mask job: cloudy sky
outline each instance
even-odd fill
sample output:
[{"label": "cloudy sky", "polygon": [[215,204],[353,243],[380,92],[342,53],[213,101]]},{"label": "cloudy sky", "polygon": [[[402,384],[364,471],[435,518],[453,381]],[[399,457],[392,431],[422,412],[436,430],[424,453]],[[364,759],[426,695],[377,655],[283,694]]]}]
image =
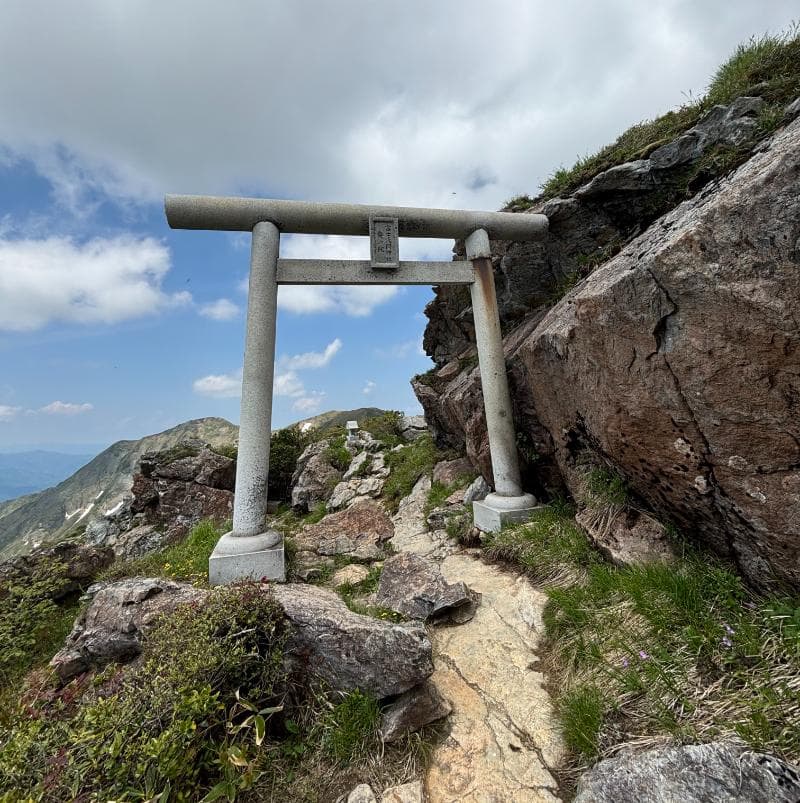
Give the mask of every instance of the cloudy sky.
[{"label": "cloudy sky", "polygon": [[[632,123],[661,113],[703,92],[716,67],[750,35],[787,28],[798,7],[788,0],[675,0],[631,1],[377,0],[190,0],[82,0],[72,3],[0,0],[0,450],[23,446],[106,445],[120,438],[136,438],[197,416],[220,415],[237,422],[249,243],[247,235],[169,231],[162,214],[163,193],[239,194],[313,200],[494,209],[516,194],[534,193],[551,172],[606,143]],[[281,288],[274,426],[326,410],[371,405],[412,411],[416,406],[407,379],[431,365],[419,348],[429,288]],[[289,236],[281,241],[284,256],[366,257],[365,241]],[[401,243],[404,258],[447,258],[451,245],[427,240]]]}]

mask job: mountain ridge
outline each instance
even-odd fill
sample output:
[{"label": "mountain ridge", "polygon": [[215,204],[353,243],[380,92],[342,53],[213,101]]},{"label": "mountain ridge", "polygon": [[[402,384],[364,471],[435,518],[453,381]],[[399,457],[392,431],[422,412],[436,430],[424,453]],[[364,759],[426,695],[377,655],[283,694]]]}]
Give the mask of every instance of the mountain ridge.
[{"label": "mountain ridge", "polygon": [[197,438],[214,446],[232,445],[238,435],[238,427],[222,418],[208,417],[188,421],[158,433],[136,440],[120,440],[110,446],[56,486],[35,493],[0,503],[0,557],[8,557],[25,552],[45,539],[57,540],[93,520],[92,512],[112,509],[130,489],[134,471],[142,454],[147,451],[169,448],[186,439]]}]

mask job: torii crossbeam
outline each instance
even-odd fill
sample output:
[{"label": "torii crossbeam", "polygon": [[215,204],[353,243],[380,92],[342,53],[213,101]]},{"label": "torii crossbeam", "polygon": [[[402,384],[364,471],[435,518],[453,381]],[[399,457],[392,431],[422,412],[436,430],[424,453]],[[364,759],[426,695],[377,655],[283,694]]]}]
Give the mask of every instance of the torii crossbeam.
[{"label": "torii crossbeam", "polygon": [[[283,536],[266,528],[267,497],[277,309],[277,287],[282,284],[469,284],[495,489],[484,501],[473,503],[475,524],[484,531],[498,531],[505,521],[526,521],[537,502],[533,496],[522,489],[491,260],[490,239],[528,241],[545,236],[549,222],[544,215],[321,203],[244,198],[168,195],[165,200],[166,217],[171,228],[237,231],[252,231],[252,240],[238,454],[232,531],[221,537],[210,558],[209,581],[214,586],[247,578],[285,580]],[[279,258],[280,233],[370,235],[371,260],[288,260]],[[399,261],[398,236],[465,239],[467,261],[431,262]]]}]

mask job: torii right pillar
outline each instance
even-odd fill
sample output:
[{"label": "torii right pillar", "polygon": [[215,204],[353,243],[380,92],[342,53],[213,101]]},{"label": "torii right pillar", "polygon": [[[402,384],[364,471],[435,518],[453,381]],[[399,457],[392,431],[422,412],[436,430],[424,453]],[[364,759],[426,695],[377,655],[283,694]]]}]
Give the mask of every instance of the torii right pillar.
[{"label": "torii right pillar", "polygon": [[522,489],[512,411],[491,260],[490,242],[486,230],[478,229],[465,240],[467,257],[473,263],[475,278],[470,288],[487,428],[495,490],[484,499],[473,503],[475,525],[482,531],[499,531],[506,522],[527,522],[537,505],[535,497]]}]

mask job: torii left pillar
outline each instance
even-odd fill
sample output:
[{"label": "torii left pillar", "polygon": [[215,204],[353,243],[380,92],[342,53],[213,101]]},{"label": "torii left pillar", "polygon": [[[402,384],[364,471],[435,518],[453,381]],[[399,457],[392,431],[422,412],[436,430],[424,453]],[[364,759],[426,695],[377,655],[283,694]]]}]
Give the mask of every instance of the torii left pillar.
[{"label": "torii left pillar", "polygon": [[209,584],[222,585],[245,579],[285,579],[284,541],[280,534],[266,528],[267,501],[277,306],[277,273],[280,233],[274,223],[263,221],[253,227],[248,300],[236,482],[236,502],[234,506],[233,529],[219,540],[209,559]]}]

